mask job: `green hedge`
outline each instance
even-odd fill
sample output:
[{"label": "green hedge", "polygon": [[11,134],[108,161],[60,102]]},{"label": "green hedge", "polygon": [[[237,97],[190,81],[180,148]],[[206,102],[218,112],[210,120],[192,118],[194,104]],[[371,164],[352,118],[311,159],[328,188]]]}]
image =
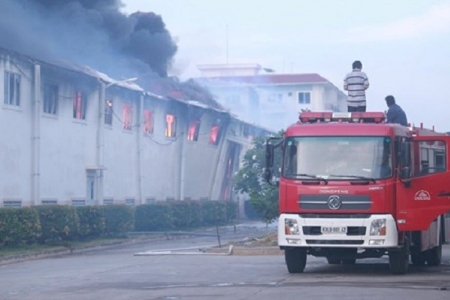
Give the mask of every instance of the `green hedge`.
[{"label": "green hedge", "polygon": [[41,243],[56,241],[62,241],[101,237],[105,235],[114,235],[126,233],[132,231],[151,231],[175,229],[183,229],[224,224],[236,218],[237,210],[237,203],[221,201],[167,201],[147,205],[131,206],[123,205],[89,206],[76,207],[60,205],[17,208],[0,208],[0,246],[19,244],[29,244],[37,241]]},{"label": "green hedge", "polygon": [[195,207],[193,207],[193,202],[189,201],[172,201],[168,202],[171,207],[173,223],[173,228],[180,228],[193,227],[196,222],[196,219],[202,216],[195,211],[194,212]]},{"label": "green hedge", "polygon": [[125,233],[133,230],[134,222],[134,207],[125,205],[108,205],[104,206],[98,206],[105,223],[105,228],[104,232],[108,235],[112,235]]},{"label": "green hedge", "polygon": [[38,206],[33,208],[37,210],[42,229],[42,235],[40,238],[40,242],[67,240],[75,240],[79,233],[79,219],[77,213],[76,208],[72,206],[56,205],[49,206]]},{"label": "green hedge", "polygon": [[193,228],[201,226],[208,226],[224,224],[236,218],[237,214],[237,203],[233,202],[217,201],[170,201],[166,202],[157,202],[153,204],[136,206],[135,223],[135,231],[152,231],[172,229],[180,229]]},{"label": "green hedge", "polygon": [[166,202],[159,202],[157,203],[137,206],[135,213],[135,231],[152,231],[164,229],[170,229],[175,227],[174,224],[172,208],[170,204]]},{"label": "green hedge", "polygon": [[106,226],[105,225],[105,219],[103,215],[100,207],[96,206],[80,206],[75,208],[79,219],[79,236],[82,238],[100,236],[104,234]]},{"label": "green hedge", "polygon": [[227,222],[237,219],[239,206],[237,202],[227,201],[226,204],[226,210]]},{"label": "green hedge", "polygon": [[0,209],[0,245],[6,245],[29,244],[35,242],[41,236],[42,232],[38,212],[31,208],[23,208],[19,209],[11,208]]}]

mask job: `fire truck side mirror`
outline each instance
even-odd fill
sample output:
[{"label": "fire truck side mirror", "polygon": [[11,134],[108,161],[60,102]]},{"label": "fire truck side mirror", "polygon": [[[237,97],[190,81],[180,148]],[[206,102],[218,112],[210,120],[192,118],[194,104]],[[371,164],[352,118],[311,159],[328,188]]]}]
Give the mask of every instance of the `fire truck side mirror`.
[{"label": "fire truck side mirror", "polygon": [[[398,154],[399,169],[399,173],[400,179],[407,179],[411,178],[411,143],[409,142],[402,142],[400,146],[400,150]],[[408,182],[403,182],[405,183],[405,187],[408,187],[410,183]]]},{"label": "fire truck side mirror", "polygon": [[403,179],[409,179],[410,177],[410,168],[408,167],[404,167],[400,169],[400,178]]}]

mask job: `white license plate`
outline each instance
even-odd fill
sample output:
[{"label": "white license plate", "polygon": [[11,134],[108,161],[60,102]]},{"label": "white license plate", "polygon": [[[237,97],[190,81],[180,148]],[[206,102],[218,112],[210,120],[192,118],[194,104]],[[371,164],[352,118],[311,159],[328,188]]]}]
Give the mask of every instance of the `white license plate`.
[{"label": "white license plate", "polygon": [[324,234],[346,234],[347,232],[347,227],[321,227],[321,233]]}]

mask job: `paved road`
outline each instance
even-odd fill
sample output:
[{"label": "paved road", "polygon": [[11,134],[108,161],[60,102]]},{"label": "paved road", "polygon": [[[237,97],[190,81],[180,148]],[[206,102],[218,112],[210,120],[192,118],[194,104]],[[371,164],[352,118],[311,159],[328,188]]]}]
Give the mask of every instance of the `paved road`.
[{"label": "paved road", "polygon": [[[304,274],[289,274],[284,263],[284,257],[280,255],[258,256],[169,255],[145,256],[134,256],[135,253],[152,250],[166,250],[178,248],[199,248],[216,243],[216,239],[212,237],[197,237],[188,239],[160,240],[147,244],[133,245],[121,248],[64,257],[29,261],[10,265],[0,266],[0,300],[63,299],[67,300],[92,299],[118,300],[127,299],[225,299],[307,299],[311,297],[315,299],[385,299],[394,297],[408,299],[450,299],[450,245],[444,247],[444,264],[439,267],[413,267],[408,275],[396,276],[390,274],[386,259],[364,260],[352,266],[333,266],[326,264],[325,259],[310,257]],[[223,241],[241,238],[253,232],[255,236],[263,232],[262,228],[238,228],[236,233],[232,232],[224,233]]]}]

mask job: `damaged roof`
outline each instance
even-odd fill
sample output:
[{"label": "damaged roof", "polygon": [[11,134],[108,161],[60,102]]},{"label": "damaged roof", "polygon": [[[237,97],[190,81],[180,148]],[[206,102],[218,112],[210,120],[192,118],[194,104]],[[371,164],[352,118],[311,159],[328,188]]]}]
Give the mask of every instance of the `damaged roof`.
[{"label": "damaged roof", "polygon": [[12,57],[17,57],[23,60],[27,61],[31,64],[39,64],[67,70],[85,75],[103,82],[107,85],[113,85],[134,91],[141,92],[159,99],[170,99],[192,105],[224,112],[226,111],[205,88],[199,85],[194,80],[189,80],[185,82],[181,82],[177,78],[169,77],[164,78],[155,76],[144,78],[131,78],[123,80],[117,80],[112,78],[107,75],[88,66],[81,65],[58,59],[48,58],[44,60],[35,58],[13,51],[2,48],[0,48],[0,55]]}]

